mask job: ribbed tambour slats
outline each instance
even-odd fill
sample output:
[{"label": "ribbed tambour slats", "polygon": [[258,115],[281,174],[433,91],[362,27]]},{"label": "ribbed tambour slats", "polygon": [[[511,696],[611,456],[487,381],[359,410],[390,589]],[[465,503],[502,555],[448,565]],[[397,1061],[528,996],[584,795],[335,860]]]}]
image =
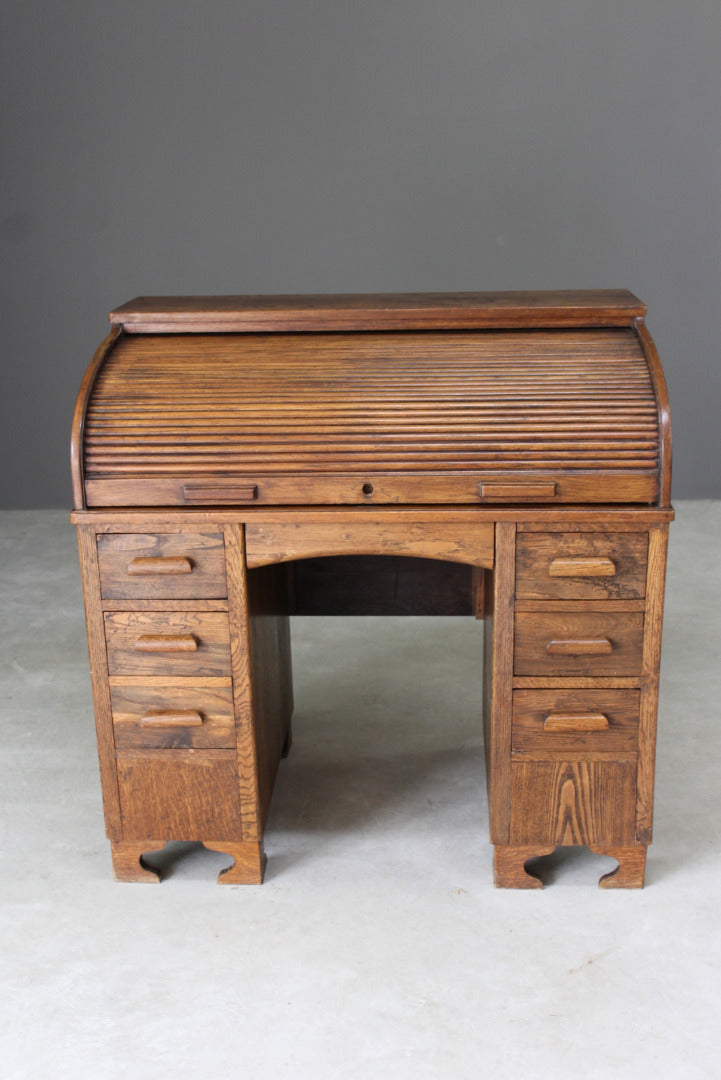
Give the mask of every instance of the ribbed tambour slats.
[{"label": "ribbed tambour slats", "polygon": [[83,449],[85,482],[202,483],[204,479],[256,482],[257,478],[356,475],[430,476],[523,474],[654,475],[659,467],[658,415],[652,380],[638,338],[630,327],[551,330],[458,330],[454,332],[323,334],[143,334],[122,336],[100,368],[85,416]]},{"label": "ribbed tambour slats", "polygon": [[657,470],[659,447],[657,408],[648,368],[635,334],[627,329],[565,331],[419,333],[142,335],[124,337],[113,349],[98,376],[85,418],[85,478],[191,477],[313,472],[428,472],[468,470]]}]

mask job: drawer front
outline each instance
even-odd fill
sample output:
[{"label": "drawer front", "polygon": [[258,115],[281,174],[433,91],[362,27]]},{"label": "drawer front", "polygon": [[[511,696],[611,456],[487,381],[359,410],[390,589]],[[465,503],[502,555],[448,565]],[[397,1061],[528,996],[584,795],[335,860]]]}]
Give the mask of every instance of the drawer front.
[{"label": "drawer front", "polygon": [[119,752],[117,759],[117,771],[124,839],[180,839],[185,840],[242,839],[240,790],[235,753],[231,751],[172,751]]},{"label": "drawer front", "polygon": [[111,698],[115,744],[117,749],[153,748],[235,748],[235,727],[231,686],[197,686],[191,685],[116,685],[111,688]]},{"label": "drawer front", "polygon": [[636,797],[636,761],[559,761],[514,761],[512,765],[512,785],[510,843],[517,845],[583,845],[626,846],[635,844]]},{"label": "drawer front", "polygon": [[514,754],[531,756],[535,753],[551,754],[582,750],[626,754],[635,752],[637,747],[640,694],[638,690],[577,690],[544,689],[540,690],[515,690],[513,697],[512,749]]},{"label": "drawer front", "polygon": [[106,599],[223,598],[227,596],[223,535],[219,532],[174,532],[161,534],[129,533],[99,535],[97,540],[102,596]]},{"label": "drawer front", "polygon": [[206,612],[111,612],[105,614],[105,623],[109,675],[215,676],[230,675],[230,646],[228,617],[226,613]]},{"label": "drawer front", "polygon": [[552,612],[517,612],[515,624],[514,671],[519,676],[609,676],[622,677],[639,675],[641,668],[643,636],[643,615],[639,612],[586,612],[578,613],[556,611]]},{"label": "drawer front", "polygon": [[639,599],[645,597],[648,539],[646,533],[555,533],[549,534],[519,533],[517,541],[516,568],[516,594],[519,599]]}]

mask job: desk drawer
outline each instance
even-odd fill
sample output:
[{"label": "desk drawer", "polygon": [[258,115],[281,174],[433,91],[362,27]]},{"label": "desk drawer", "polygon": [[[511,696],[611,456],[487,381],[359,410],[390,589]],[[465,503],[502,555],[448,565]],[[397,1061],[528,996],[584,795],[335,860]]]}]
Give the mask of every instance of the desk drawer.
[{"label": "desk drawer", "polygon": [[643,614],[639,612],[582,612],[554,611],[550,612],[517,612],[515,624],[514,671],[518,676],[607,676],[622,677],[639,675],[641,670],[643,635]]},{"label": "desk drawer", "polygon": [[223,598],[227,596],[223,537],[221,532],[170,532],[157,534],[137,533],[102,534],[98,536],[98,553],[102,595],[104,599]]},{"label": "desk drawer", "polygon": [[515,691],[513,697],[512,749],[514,754],[533,756],[542,751],[543,756],[571,751],[579,751],[626,754],[635,752],[637,748],[640,695],[639,690],[622,690],[536,689]]},{"label": "desk drawer", "polygon": [[627,846],[635,844],[636,800],[636,760],[601,761],[565,760],[561,759],[545,761],[513,761],[512,780],[510,843],[517,845],[611,845]]},{"label": "desk drawer", "polygon": [[188,680],[191,685],[159,685],[130,683],[111,686],[111,699],[115,745],[119,749],[154,748],[234,748],[236,743],[232,690],[231,685],[213,686],[203,686]]},{"label": "desk drawer", "polygon": [[208,612],[121,612],[105,613],[105,623],[108,669],[110,675],[215,676],[230,675],[230,646],[228,617],[226,613]]},{"label": "desk drawer", "polygon": [[117,759],[117,773],[124,839],[180,839],[185,840],[242,839],[240,789],[235,751],[225,750],[178,750],[170,752],[137,750],[119,753]]},{"label": "desk drawer", "polygon": [[587,533],[518,533],[516,560],[516,594],[519,599],[639,599],[645,596],[648,539],[646,533],[618,533],[591,532]]}]

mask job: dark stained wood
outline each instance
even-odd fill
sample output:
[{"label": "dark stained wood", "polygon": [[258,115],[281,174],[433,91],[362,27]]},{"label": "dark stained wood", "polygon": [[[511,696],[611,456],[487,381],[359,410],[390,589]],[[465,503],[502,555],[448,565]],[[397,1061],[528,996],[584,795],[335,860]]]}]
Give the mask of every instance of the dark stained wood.
[{"label": "dark stained wood", "polygon": [[644,315],[647,307],[627,290],[561,290],[553,292],[454,293],[301,295],[249,296],[184,296],[138,297],[110,312],[110,321],[134,333],[222,332],[254,332],[460,328],[536,326],[608,326],[631,325],[633,320]]},{"label": "dark stained wood", "polygon": [[188,532],[179,533],[126,533],[101,535],[98,539],[98,552],[103,598],[221,598],[227,595],[223,538],[222,532]]},{"label": "dark stained wood", "polygon": [[586,533],[523,534],[518,538],[516,596],[520,598],[603,599],[643,598],[645,594],[648,538],[646,533],[624,534],[590,532]]},{"label": "dark stained wood", "polygon": [[291,575],[292,590],[291,615],[472,615],[476,613],[476,604],[483,602],[478,597],[479,584],[475,574],[476,569],[482,583],[483,570],[463,564],[405,557],[352,555],[296,561],[287,565]]},{"label": "dark stained wood", "polygon": [[258,766],[259,798],[262,827],[267,819],[278,765],[290,741],[290,726],[293,707],[293,695],[287,589],[285,567],[265,567],[249,572],[247,576],[251,674],[253,689],[254,725]]}]

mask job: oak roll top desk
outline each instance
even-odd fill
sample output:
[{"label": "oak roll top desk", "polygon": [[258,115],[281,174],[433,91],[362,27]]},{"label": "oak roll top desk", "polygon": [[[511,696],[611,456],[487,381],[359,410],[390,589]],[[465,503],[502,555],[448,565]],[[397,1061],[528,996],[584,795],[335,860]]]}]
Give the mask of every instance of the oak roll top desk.
[{"label": "oak roll top desk", "polygon": [[[619,867],[600,881],[606,887],[641,887],[652,824],[655,736],[667,534],[670,520],[670,429],[666,385],[639,299],[622,291],[278,297],[140,298],[111,312],[111,332],[96,352],[80,389],[73,424],[71,455],[105,818],[117,879],[156,880],[141,857],[171,840],[194,840],[235,857],[222,881],[262,882],[264,830],[279,761],[289,748],[292,705],[289,612],[358,610],[356,582],[388,565],[407,586],[407,610],[485,615],[483,722],[495,880],[501,886],[538,887],[526,861],[562,845],[583,845],[616,858]],[[329,568],[332,590],[323,596],[318,566]]]}]

